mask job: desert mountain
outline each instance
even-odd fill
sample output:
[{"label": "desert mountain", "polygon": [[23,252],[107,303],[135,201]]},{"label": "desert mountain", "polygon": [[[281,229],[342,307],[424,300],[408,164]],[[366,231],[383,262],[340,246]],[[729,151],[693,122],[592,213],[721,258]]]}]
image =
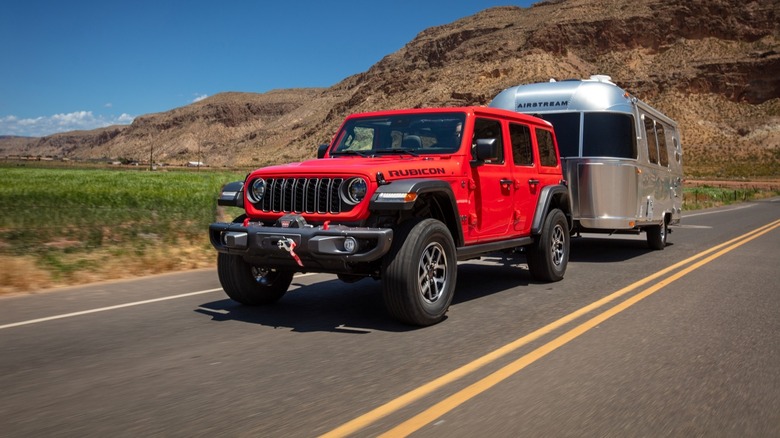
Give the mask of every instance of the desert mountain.
[{"label": "desert mountain", "polygon": [[636,96],[665,112],[680,123],[688,175],[716,176],[780,176],[780,5],[774,0],[548,0],[529,8],[507,7],[492,8],[447,25],[426,29],[400,50],[385,57],[367,71],[347,78],[330,88],[277,90],[262,94],[239,92],[223,93],[168,112],[139,116],[130,126],[115,126],[87,132],[70,132],[37,139],[0,139],[0,155],[54,155],[81,159],[128,158],[147,161],[151,151],[155,161],[174,163],[197,160],[216,166],[249,167],[313,157],[316,144],[328,142],[343,117],[352,112],[408,107],[487,104],[500,90],[517,84],[604,74]]}]

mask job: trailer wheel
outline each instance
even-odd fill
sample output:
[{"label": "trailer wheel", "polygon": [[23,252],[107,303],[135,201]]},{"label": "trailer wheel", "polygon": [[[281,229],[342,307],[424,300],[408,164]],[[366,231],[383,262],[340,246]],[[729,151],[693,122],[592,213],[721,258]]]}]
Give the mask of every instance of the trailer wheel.
[{"label": "trailer wheel", "polygon": [[453,298],[457,274],[457,260],[454,242],[448,228],[441,222],[434,219],[413,218],[401,225],[394,233],[393,247],[383,262],[382,271],[384,301],[389,313],[396,319],[412,325],[427,326],[440,322],[444,317]]},{"label": "trailer wheel", "polygon": [[540,235],[532,246],[528,248],[527,259],[529,270],[533,278],[540,281],[553,282],[563,279],[569,258],[570,238],[567,219],[563,212],[559,209],[551,210],[545,219]]},{"label": "trailer wheel", "polygon": [[668,225],[666,219],[665,219],[662,225],[658,225],[652,226],[646,228],[647,240],[648,245],[650,249],[657,250],[662,250],[666,247],[668,232]]},{"label": "trailer wheel", "polygon": [[294,273],[289,271],[276,270],[262,267],[257,267],[245,262],[241,256],[219,253],[217,262],[218,268],[218,276],[223,289],[230,298],[242,304],[253,306],[269,304],[277,301],[284,295],[292,281]]}]

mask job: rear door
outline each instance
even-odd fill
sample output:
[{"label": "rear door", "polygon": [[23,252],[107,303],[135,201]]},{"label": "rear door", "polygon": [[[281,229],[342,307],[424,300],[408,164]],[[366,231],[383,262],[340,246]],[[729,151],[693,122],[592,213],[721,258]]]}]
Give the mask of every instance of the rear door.
[{"label": "rear door", "polygon": [[509,122],[508,127],[512,153],[513,210],[512,215],[512,228],[515,233],[524,234],[529,233],[539,194],[539,187],[541,183],[537,170],[538,161],[532,137],[532,130],[530,126],[521,123]]}]

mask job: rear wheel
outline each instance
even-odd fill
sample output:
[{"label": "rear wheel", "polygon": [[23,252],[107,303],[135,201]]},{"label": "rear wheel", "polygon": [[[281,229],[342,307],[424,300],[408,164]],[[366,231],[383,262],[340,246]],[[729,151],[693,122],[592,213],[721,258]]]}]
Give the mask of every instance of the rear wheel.
[{"label": "rear wheel", "polygon": [[541,234],[527,252],[527,260],[530,272],[533,278],[540,281],[553,282],[563,279],[569,258],[569,249],[570,245],[567,218],[560,209],[554,209],[548,213],[543,225]]},{"label": "rear wheel", "polygon": [[223,289],[230,298],[244,305],[261,305],[273,303],[284,295],[292,281],[293,272],[254,266],[245,262],[241,256],[219,253],[217,262],[218,268],[218,276]]},{"label": "rear wheel", "polygon": [[393,317],[408,324],[423,326],[435,324],[443,319],[453,298],[457,274],[457,261],[455,247],[451,234],[443,223],[434,219],[423,219],[415,218],[404,223],[395,231],[393,247],[386,257],[382,267],[383,295],[386,307]]},{"label": "rear wheel", "polygon": [[662,250],[666,247],[668,232],[668,225],[666,220],[664,220],[663,224],[649,227],[648,226],[646,230],[647,240],[648,245],[651,249],[658,250]]}]

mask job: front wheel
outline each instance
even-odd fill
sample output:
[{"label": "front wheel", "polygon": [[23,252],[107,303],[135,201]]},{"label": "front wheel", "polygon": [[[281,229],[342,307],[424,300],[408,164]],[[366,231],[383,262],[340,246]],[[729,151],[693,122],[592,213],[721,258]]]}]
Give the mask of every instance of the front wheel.
[{"label": "front wheel", "polygon": [[453,298],[457,273],[457,261],[455,247],[451,234],[443,223],[434,219],[424,219],[414,218],[401,225],[394,233],[394,243],[390,253],[386,257],[382,267],[383,289],[383,297],[388,311],[395,318],[411,325],[428,326],[437,323],[443,319]]},{"label": "front wheel", "polygon": [[223,289],[230,298],[242,304],[252,306],[269,304],[278,300],[284,295],[292,281],[293,272],[253,266],[245,262],[241,256],[219,253],[217,262],[218,268],[218,276]]},{"label": "front wheel", "polygon": [[563,212],[557,208],[548,213],[543,225],[541,234],[527,252],[527,260],[530,272],[533,278],[540,281],[551,282],[560,281],[564,277],[569,257],[569,250],[570,246],[568,222]]}]

